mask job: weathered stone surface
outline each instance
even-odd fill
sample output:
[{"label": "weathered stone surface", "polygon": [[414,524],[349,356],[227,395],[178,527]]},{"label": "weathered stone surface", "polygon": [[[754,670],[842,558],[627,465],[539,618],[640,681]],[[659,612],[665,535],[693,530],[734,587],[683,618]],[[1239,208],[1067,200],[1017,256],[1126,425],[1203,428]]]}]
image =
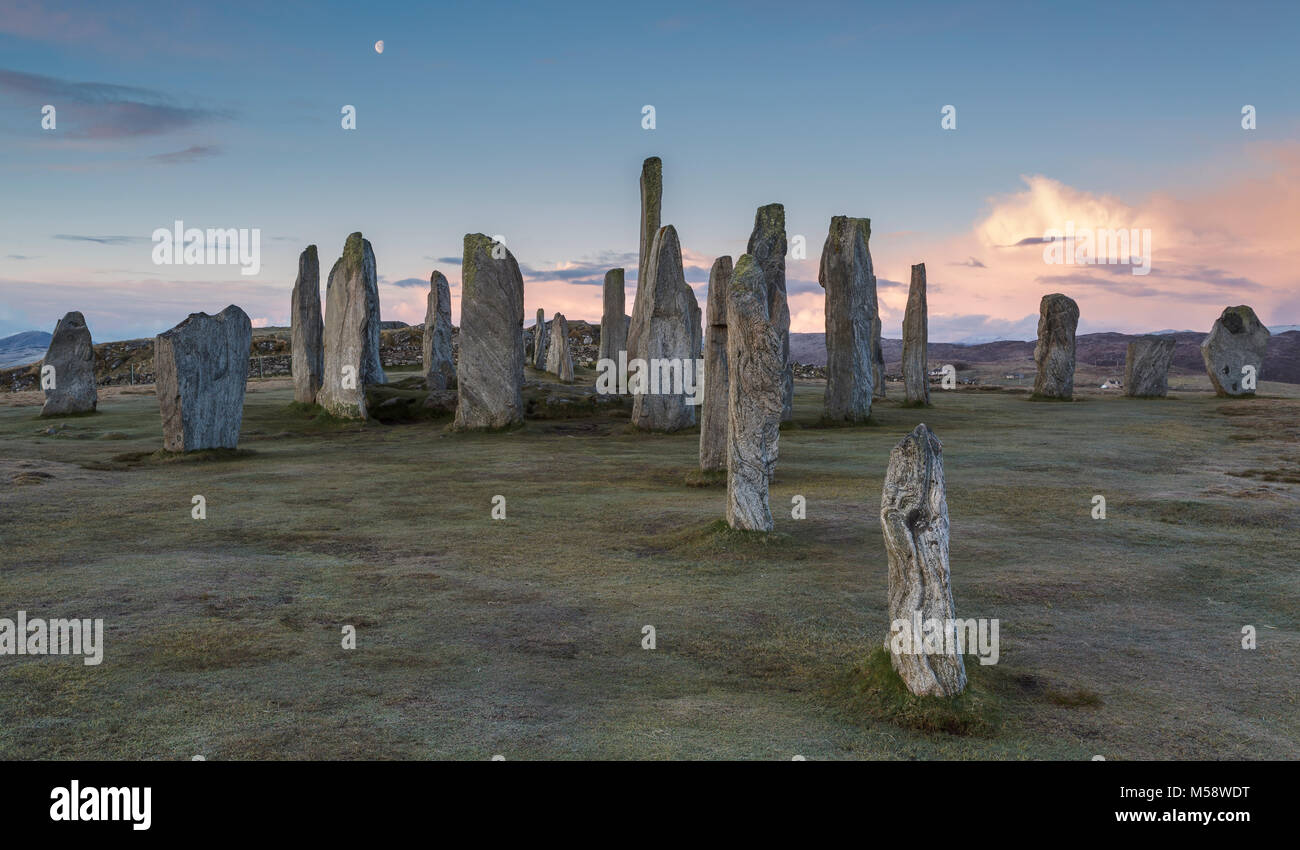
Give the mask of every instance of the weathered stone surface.
[{"label": "weathered stone surface", "polygon": [[323,337],[324,333],[321,305],[318,253],[316,245],[309,245],[300,255],[298,273],[291,296],[291,370],[293,379],[295,401],[306,404],[314,404],[323,381],[324,365]]},{"label": "weathered stone surface", "polygon": [[[949,547],[949,527],[941,442],[925,425],[921,424],[891,450],[881,501],[881,523],[888,559],[888,613],[892,635],[884,641],[893,666],[913,694],[925,696],[955,696],[967,685],[964,664],[955,639],[938,647],[917,646],[916,632],[948,635],[955,613],[950,584]],[[927,623],[936,621],[937,628],[927,628]]]},{"label": "weathered stone surface", "polygon": [[[1261,368],[1271,334],[1248,305],[1225,308],[1200,346],[1207,373],[1218,396],[1233,397],[1254,395],[1256,383],[1261,377]],[[1253,368],[1254,382],[1246,379],[1248,366]]]},{"label": "weathered stone surface", "polygon": [[756,259],[746,253],[736,264],[727,292],[727,355],[729,382],[728,408],[727,521],[731,528],[755,531],[771,531],[774,524],[769,506],[769,487],[778,457],[785,360],[780,330],[769,319],[767,279]]},{"label": "weathered stone surface", "polygon": [[456,375],[453,355],[450,289],[447,279],[440,271],[434,270],[431,276],[430,289],[427,301],[422,350],[426,384],[431,391],[442,391],[454,388],[456,384]]},{"label": "weathered stone surface", "polygon": [[94,412],[98,403],[94,365],[94,352],[92,338],[83,316],[80,312],[73,311],[66,314],[56,325],[42,364],[42,374],[48,366],[53,370],[53,385],[44,389],[45,400],[40,415],[44,417]]},{"label": "weathered stone surface", "polygon": [[324,329],[324,368],[322,384],[316,401],[331,414],[341,418],[367,418],[364,388],[367,383],[386,383],[386,378],[379,364],[379,330],[378,299],[374,255],[369,243],[360,233],[353,233],[347,239],[342,257],[334,264],[327,281]]},{"label": "weathered stone surface", "polygon": [[928,342],[928,320],[926,274],[925,265],[921,263],[911,266],[911,279],[903,326],[903,354],[902,365],[907,405],[928,405],[930,401],[927,352]]},{"label": "weathered stone surface", "polygon": [[562,383],[571,383],[574,379],[573,364],[569,341],[569,327],[566,317],[561,313],[556,313],[551,322],[550,339],[547,345],[546,371],[556,375]]},{"label": "weathered stone surface", "polygon": [[703,403],[699,412],[700,422],[699,464],[702,471],[720,471],[726,469],[729,410],[729,391],[727,357],[727,300],[733,268],[731,256],[724,256],[716,259],[711,269],[707,299],[707,322],[704,339]]},{"label": "weathered stone surface", "polygon": [[600,330],[599,359],[607,359],[617,362],[619,351],[626,351],[627,346],[625,317],[625,285],[624,268],[615,268],[605,273],[603,292],[603,309]]},{"label": "weathered stone surface", "polygon": [[824,399],[824,416],[831,420],[856,422],[866,420],[870,416],[873,393],[872,327],[874,279],[868,245],[871,224],[868,219],[834,215],[821,254],[818,282],[826,291],[824,302],[827,382]]},{"label": "weathered stone surface", "polygon": [[1177,342],[1172,335],[1146,335],[1127,344],[1124,386],[1125,395],[1133,397],[1166,397],[1168,390],[1167,377]]},{"label": "weathered stone surface", "polygon": [[[651,157],[644,160],[640,180],[641,213],[640,228],[639,262],[637,284],[637,303],[640,299],[640,293],[646,280],[648,264],[653,241],[661,226],[662,186],[662,160],[658,157]],[[637,310],[634,304],[633,315]]]},{"label": "weathered stone surface", "polygon": [[532,364],[533,368],[545,371],[547,361],[547,347],[549,335],[544,317],[544,310],[539,307],[536,314],[536,321],[532,331],[533,341],[533,347]]},{"label": "weathered stone surface", "polygon": [[785,273],[785,259],[787,247],[784,206],[778,202],[757,208],[754,225],[746,250],[762,268],[767,288],[767,298],[771,323],[781,337],[783,362],[782,383],[783,412],[782,422],[792,419],[793,375],[789,360],[789,338],[790,316],[787,299]]},{"label": "weathered stone surface", "polygon": [[524,362],[523,321],[523,280],[516,260],[505,246],[482,234],[466,234],[464,241],[460,341],[458,368],[458,404],[454,427],[461,430],[501,428],[521,422],[523,417],[521,391]]},{"label": "weathered stone surface", "polygon": [[1055,293],[1043,296],[1040,305],[1040,316],[1038,324],[1038,338],[1034,354],[1037,370],[1034,385],[1034,396],[1044,398],[1070,400],[1072,396],[1075,365],[1076,332],[1080,309],[1072,299],[1062,294]]},{"label": "weathered stone surface", "polygon": [[884,376],[884,359],[882,341],[882,325],[874,295],[875,289],[875,278],[873,274],[872,279],[873,302],[872,337],[872,353],[873,397],[877,399],[886,398],[886,382]]},{"label": "weathered stone surface", "polygon": [[192,314],[177,326],[155,338],[155,357],[156,391],[162,417],[164,449],[175,452],[237,447],[250,357],[251,323],[245,312],[234,304],[215,316],[202,313]]},{"label": "weathered stone surface", "polygon": [[[689,390],[693,389],[701,334],[699,306],[695,294],[684,278],[680,247],[675,229],[670,225],[660,228],[653,241],[644,281],[639,286],[628,338],[629,391],[633,393],[632,425],[648,430],[673,431],[694,425],[697,417]],[[639,386],[632,365],[637,358],[647,363],[644,375],[655,375],[660,386]]]}]

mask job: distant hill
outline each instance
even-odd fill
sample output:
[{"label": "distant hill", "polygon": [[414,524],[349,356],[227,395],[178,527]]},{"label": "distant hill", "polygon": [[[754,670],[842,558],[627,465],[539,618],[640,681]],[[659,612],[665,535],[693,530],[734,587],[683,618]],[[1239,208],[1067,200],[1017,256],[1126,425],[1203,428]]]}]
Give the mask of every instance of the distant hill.
[{"label": "distant hill", "polygon": [[[1016,364],[1032,363],[1035,342],[1004,340],[979,344],[929,343],[928,358],[931,363],[1006,363],[1009,369]],[[1272,335],[1261,371],[1266,380],[1300,384],[1300,331],[1293,330]],[[1113,333],[1080,334],[1076,341],[1076,357],[1079,362],[1099,366],[1112,366],[1122,373],[1128,343],[1142,335]],[[1206,332],[1186,331],[1171,334],[1177,342],[1172,366],[1200,373],[1204,368],[1199,348]],[[816,333],[791,333],[791,359],[804,364],[824,366],[826,362],[824,334]],[[887,373],[901,370],[902,340],[885,338],[881,342]]]},{"label": "distant hill", "polygon": [[51,334],[43,331],[27,331],[0,339],[0,369],[5,369],[13,366],[22,365],[42,359],[45,355],[51,339]]}]

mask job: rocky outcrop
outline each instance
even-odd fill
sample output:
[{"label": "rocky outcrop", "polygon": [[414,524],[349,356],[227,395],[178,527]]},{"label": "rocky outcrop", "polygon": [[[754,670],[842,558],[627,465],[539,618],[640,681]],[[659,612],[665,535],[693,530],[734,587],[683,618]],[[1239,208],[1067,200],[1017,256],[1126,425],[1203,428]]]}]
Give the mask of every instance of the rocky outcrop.
[{"label": "rocky outcrop", "polygon": [[608,359],[617,363],[619,352],[627,349],[625,314],[625,291],[624,268],[610,269],[605,275],[603,289],[603,308],[600,328],[599,359]]},{"label": "rocky outcrop", "polygon": [[872,318],[874,281],[868,245],[871,224],[868,219],[834,215],[821,254],[818,282],[824,288],[825,340],[827,359],[824,417],[831,420],[857,422],[864,421],[870,416],[873,393]]},{"label": "rocky outcrop", "polygon": [[214,317],[203,313],[192,314],[180,324],[155,338],[156,391],[162,417],[164,449],[175,452],[237,447],[242,416],[251,340],[251,321],[241,308],[231,305]]},{"label": "rocky outcrop", "polygon": [[40,416],[46,417],[95,412],[97,405],[97,392],[95,370],[95,354],[92,338],[84,318],[80,312],[69,312],[57,323],[41,366],[41,382],[44,392],[44,402]]},{"label": "rocky outcrop", "polygon": [[365,384],[387,382],[380,363],[378,300],[374,255],[369,243],[359,232],[348,236],[342,257],[334,264],[327,282],[324,330],[324,368],[322,384],[316,402],[334,417],[366,419]]},{"label": "rocky outcrop", "polygon": [[1168,390],[1167,378],[1177,341],[1172,335],[1148,335],[1129,342],[1127,346],[1124,385],[1125,395],[1132,397],[1166,397]]},{"label": "rocky outcrop", "polygon": [[310,245],[300,254],[298,272],[291,296],[291,364],[295,402],[314,405],[323,382],[324,366],[324,329],[321,306],[318,253],[316,245]]},{"label": "rocky outcrop", "polygon": [[1034,385],[1034,397],[1048,399],[1071,400],[1075,367],[1075,339],[1080,309],[1072,299],[1062,294],[1055,293],[1043,296],[1040,305],[1040,316],[1038,324],[1038,339],[1034,354],[1037,370]]},{"label": "rocky outcrop", "polygon": [[453,330],[452,326],[449,283],[442,273],[435,270],[431,276],[422,343],[422,359],[427,387],[432,391],[442,391],[453,389],[456,384],[456,369],[453,356]]},{"label": "rocky outcrop", "polygon": [[935,645],[917,639],[926,634],[945,636],[956,614],[950,586],[949,528],[941,441],[922,423],[891,450],[881,500],[881,523],[888,560],[888,611],[891,633],[885,644],[894,668],[914,695],[954,697],[966,687],[966,672],[956,639]]},{"label": "rocky outcrop", "polygon": [[504,428],[518,423],[524,418],[521,391],[524,362],[523,323],[523,280],[516,260],[505,246],[482,234],[466,234],[464,241],[462,280],[460,343],[458,367],[458,403],[454,427],[460,430]]},{"label": "rocky outcrop", "polygon": [[1206,370],[1217,395],[1227,397],[1254,396],[1271,334],[1248,305],[1225,308],[1202,343],[1201,352]]},{"label": "rocky outcrop", "polygon": [[903,328],[903,352],[902,367],[907,405],[928,405],[930,401],[927,354],[928,346],[928,317],[925,267],[923,263],[911,266],[911,278]]},{"label": "rocky outcrop", "polygon": [[[699,307],[693,289],[685,282],[680,247],[675,229],[670,225],[660,228],[652,243],[645,279],[639,286],[628,338],[628,387],[633,396],[632,424],[638,428],[657,431],[675,431],[695,425],[696,418],[692,395],[701,332]],[[634,360],[641,360],[645,367],[638,372],[644,379],[639,380]]]},{"label": "rocky outcrop", "polygon": [[784,206],[778,202],[757,208],[753,229],[747,245],[747,254],[751,255],[762,269],[766,285],[770,321],[781,338],[783,363],[782,376],[783,422],[792,419],[793,377],[789,359],[789,340],[790,314],[787,299],[785,273],[785,258],[787,246]]},{"label": "rocky outcrop", "polygon": [[550,339],[547,345],[546,371],[556,375],[562,383],[572,383],[574,379],[573,364],[569,342],[569,329],[567,320],[563,313],[555,313],[551,323]]},{"label": "rocky outcrop", "polygon": [[710,273],[707,301],[707,320],[704,339],[703,403],[699,412],[700,422],[699,464],[702,471],[720,471],[726,469],[729,410],[729,391],[727,357],[727,298],[733,269],[730,255],[716,258]]}]

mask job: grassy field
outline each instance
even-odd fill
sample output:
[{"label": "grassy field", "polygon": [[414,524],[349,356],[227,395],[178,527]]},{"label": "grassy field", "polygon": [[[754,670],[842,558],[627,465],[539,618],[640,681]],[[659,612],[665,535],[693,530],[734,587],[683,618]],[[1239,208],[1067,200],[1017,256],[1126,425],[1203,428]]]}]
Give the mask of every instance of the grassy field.
[{"label": "grassy field", "polygon": [[[446,420],[340,426],[291,409],[287,381],[251,382],[239,454],[204,460],[163,458],[157,401],[140,387],[105,397],[97,415],[46,422],[20,399],[0,408],[0,617],[103,617],[107,631],[104,663],[94,668],[75,658],[0,656],[0,757],[112,759],[419,758],[736,758],[781,759],[1053,758],[1072,759],[1297,758],[1300,752],[1300,582],[1295,535],[1300,526],[1300,387],[1265,383],[1260,399],[1228,401],[1197,391],[1145,402],[1085,391],[1075,403],[1037,403],[1014,391],[935,391],[932,410],[903,410],[896,398],[876,404],[871,425],[819,428],[822,386],[798,386],[795,425],[783,431],[772,499],[777,531],[765,539],[721,528],[724,488],[697,485],[697,432],[666,436],[630,433],[623,413],[531,421],[521,430],[482,436],[449,433]],[[887,630],[879,499],[889,449],[921,420],[943,440],[952,530],[951,565],[958,616],[1000,619],[1001,661],[989,667],[968,659],[972,689],[959,705],[932,705],[899,696],[876,652]],[[1258,650],[1240,648],[1244,625],[1258,629]],[[357,649],[341,648],[342,626],[357,627]],[[807,498],[807,519],[790,518],[793,496]],[[191,519],[193,495],[206,497],[207,519]],[[641,649],[645,624],[656,626],[657,649]],[[493,496],[506,497],[506,519],[491,520]],[[1107,519],[1090,516],[1096,494],[1107,498]]]}]

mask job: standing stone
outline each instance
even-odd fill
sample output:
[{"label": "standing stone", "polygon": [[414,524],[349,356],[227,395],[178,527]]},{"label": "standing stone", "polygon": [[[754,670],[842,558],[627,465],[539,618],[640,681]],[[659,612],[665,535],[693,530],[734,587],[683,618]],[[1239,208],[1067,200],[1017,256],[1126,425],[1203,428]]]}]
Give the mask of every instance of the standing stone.
[{"label": "standing stone", "polygon": [[[952,627],[955,612],[950,583],[949,550],[949,527],[941,442],[927,427],[921,423],[891,451],[881,499],[881,523],[888,559],[888,612],[892,634],[885,642],[885,649],[890,652],[892,665],[912,693],[921,696],[954,696],[964,690],[966,683],[964,664]],[[952,637],[939,647],[916,639],[927,634]]]},{"label": "standing stone", "polygon": [[727,359],[729,370],[728,408],[727,521],[731,528],[755,531],[772,531],[773,521],[769,506],[769,486],[777,461],[782,411],[783,373],[785,362],[780,330],[769,319],[767,279],[756,259],[746,253],[737,262],[727,292]]},{"label": "standing stone", "polygon": [[882,340],[882,325],[875,297],[875,277],[873,274],[872,278],[873,306],[872,331],[872,355],[873,396],[878,399],[886,399],[886,383],[884,377],[884,362]]},{"label": "standing stone", "polygon": [[785,273],[785,257],[787,249],[784,208],[782,204],[772,203],[758,208],[751,237],[748,242],[747,251],[761,267],[765,278],[770,319],[781,338],[783,362],[782,380],[783,422],[792,419],[793,375],[789,358],[789,338],[790,316],[787,300]]},{"label": "standing stone", "polygon": [[1041,398],[1071,400],[1075,365],[1076,332],[1080,309],[1072,299],[1062,294],[1057,293],[1043,296],[1040,305],[1040,316],[1038,324],[1038,339],[1034,354],[1037,370],[1034,386],[1034,396]]},{"label": "standing stone", "polygon": [[827,381],[824,399],[824,417],[831,420],[857,422],[864,421],[870,416],[873,393],[872,323],[873,313],[872,301],[873,277],[868,244],[870,225],[869,219],[833,216],[821,256],[818,281],[824,289],[825,341],[827,353]]},{"label": "standing stone", "polygon": [[[1252,308],[1244,305],[1225,308],[1200,347],[1206,369],[1217,395],[1227,397],[1254,396],[1263,360],[1266,354],[1270,332],[1258,319]],[[1246,376],[1252,373],[1246,366],[1253,367],[1253,378],[1247,381]]]},{"label": "standing stone", "polygon": [[66,314],[56,325],[46,354],[42,362],[42,384],[45,384],[46,367],[52,367],[53,386],[44,389],[45,400],[40,415],[45,417],[94,412],[97,406],[97,393],[94,366],[95,357],[91,335],[81,313],[74,311]]},{"label": "standing stone", "polygon": [[647,269],[653,241],[661,225],[662,183],[662,160],[658,157],[651,157],[644,160],[640,180],[641,208],[637,303],[640,301],[640,294],[646,280]]},{"label": "standing stone", "polygon": [[427,302],[422,350],[426,384],[431,391],[444,391],[454,388],[456,380],[455,366],[453,356],[450,290],[448,281],[440,271],[435,270],[432,274]]},{"label": "standing stone", "polygon": [[727,356],[727,315],[728,291],[733,270],[731,256],[723,256],[715,260],[710,273],[707,301],[707,323],[704,340],[703,402],[700,412],[700,437],[699,460],[701,471],[720,471],[726,469],[729,408],[729,394]]},{"label": "standing stone", "polygon": [[623,267],[609,270],[605,275],[603,291],[603,309],[600,330],[599,359],[607,359],[617,363],[619,351],[626,351],[626,330],[624,321],[625,299],[625,284]]},{"label": "standing stone", "polygon": [[237,447],[250,359],[251,321],[244,311],[234,304],[215,316],[195,312],[177,326],[155,338],[156,391],[162,417],[164,449],[173,452]]},{"label": "standing stone", "polygon": [[1132,397],[1166,397],[1168,390],[1167,377],[1176,346],[1175,338],[1171,335],[1148,335],[1129,342],[1127,347],[1124,386],[1125,395]]},{"label": "standing stone", "polygon": [[369,383],[384,383],[386,379],[379,365],[379,314],[374,255],[369,242],[359,233],[353,233],[347,239],[342,257],[334,264],[327,281],[324,329],[324,368],[322,384],[316,402],[335,417],[363,419],[368,415],[363,387]]},{"label": "standing stone", "polygon": [[536,321],[532,332],[533,340],[533,349],[532,364],[533,368],[545,371],[547,362],[547,350],[548,336],[546,323],[544,317],[544,310],[539,307],[536,314]]},{"label": "standing stone", "polygon": [[454,427],[459,430],[501,428],[520,423],[524,417],[521,391],[524,362],[523,323],[523,280],[516,260],[505,246],[482,234],[467,234],[464,239],[462,284],[460,349],[458,365],[458,404]]},{"label": "standing stone", "polygon": [[925,266],[921,263],[912,266],[909,293],[903,326],[903,354],[902,365],[907,405],[928,405],[930,401],[927,349],[928,343],[928,320],[926,275]]},{"label": "standing stone", "polygon": [[291,364],[295,402],[314,405],[323,382],[324,366],[323,337],[324,327],[322,318],[317,247],[310,244],[300,255],[298,274],[291,296]]},{"label": "standing stone", "polygon": [[685,282],[680,247],[675,229],[669,225],[660,228],[653,241],[644,281],[639,284],[634,314],[630,325],[628,355],[629,366],[628,389],[633,394],[632,425],[643,429],[659,431],[674,431],[695,425],[695,406],[690,404],[701,333],[698,301],[691,287]]},{"label": "standing stone", "polygon": [[573,365],[569,341],[569,329],[566,317],[561,313],[556,313],[551,321],[550,339],[547,345],[546,371],[557,375],[561,382],[570,383],[574,381]]}]

